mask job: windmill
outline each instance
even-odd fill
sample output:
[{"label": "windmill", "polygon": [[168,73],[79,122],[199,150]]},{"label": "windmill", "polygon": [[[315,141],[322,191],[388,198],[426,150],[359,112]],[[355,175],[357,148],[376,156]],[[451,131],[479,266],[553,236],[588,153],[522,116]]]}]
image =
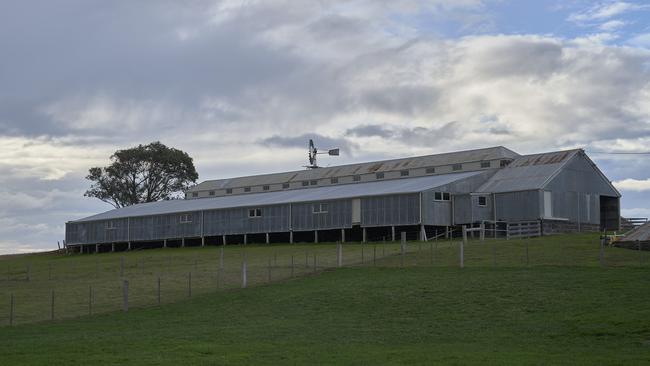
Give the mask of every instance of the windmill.
[{"label": "windmill", "polygon": [[315,169],[320,167],[317,164],[317,154],[326,154],[330,156],[339,156],[339,148],[331,149],[327,150],[327,152],[318,152],[318,149],[316,148],[312,139],[309,140],[308,153],[309,165],[304,166],[309,169]]}]

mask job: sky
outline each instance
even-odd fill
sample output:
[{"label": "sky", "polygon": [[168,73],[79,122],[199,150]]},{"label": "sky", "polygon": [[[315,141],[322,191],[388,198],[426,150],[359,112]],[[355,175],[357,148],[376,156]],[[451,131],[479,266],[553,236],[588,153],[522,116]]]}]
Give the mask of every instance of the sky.
[{"label": "sky", "polygon": [[392,0],[243,0],[181,1],[9,0],[0,2],[0,254],[54,249],[64,237],[65,222],[112,209],[108,204],[82,195],[90,184],[84,179],[90,167],[107,165],[113,151],[157,140],[190,153],[202,180],[300,169],[306,162],[307,138],[314,138],[322,148],[340,147],[342,156],[319,159],[323,166],[503,145],[522,154],[582,147],[621,191],[623,216],[650,217],[650,155],[607,154],[603,152],[650,152],[650,1]]}]

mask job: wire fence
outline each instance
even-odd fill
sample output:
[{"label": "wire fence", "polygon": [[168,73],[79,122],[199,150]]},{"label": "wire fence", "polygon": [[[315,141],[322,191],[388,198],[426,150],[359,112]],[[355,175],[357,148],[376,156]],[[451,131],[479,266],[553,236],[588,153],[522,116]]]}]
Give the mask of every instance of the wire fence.
[{"label": "wire fence", "polygon": [[299,245],[240,245],[216,247],[150,250],[127,253],[61,256],[27,256],[14,260],[0,261],[0,266],[4,264],[5,275],[0,278],[0,326],[23,324],[162,305],[202,295],[284,281],[294,278],[307,276],[339,267],[379,266],[384,267],[415,267],[419,266],[465,268],[469,267],[494,268],[544,266],[648,267],[648,253],[644,251],[610,247],[596,235],[569,235],[516,240],[487,239],[483,240],[455,238],[447,240],[407,241],[405,232],[401,240],[364,243],[330,243]]}]

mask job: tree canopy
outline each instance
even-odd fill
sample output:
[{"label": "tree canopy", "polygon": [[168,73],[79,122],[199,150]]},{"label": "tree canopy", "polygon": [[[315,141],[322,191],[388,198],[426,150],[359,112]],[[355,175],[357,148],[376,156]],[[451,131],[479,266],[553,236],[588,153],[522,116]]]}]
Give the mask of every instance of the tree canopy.
[{"label": "tree canopy", "polygon": [[84,196],[97,198],[118,208],[140,203],[157,201],[172,198],[188,188],[197,181],[198,176],[191,157],[186,153],[180,150],[168,147],[159,142],[153,142],[149,144],[117,151],[110,157],[111,165],[104,167],[96,167],[90,168],[86,179],[92,182],[91,187],[85,192]]}]

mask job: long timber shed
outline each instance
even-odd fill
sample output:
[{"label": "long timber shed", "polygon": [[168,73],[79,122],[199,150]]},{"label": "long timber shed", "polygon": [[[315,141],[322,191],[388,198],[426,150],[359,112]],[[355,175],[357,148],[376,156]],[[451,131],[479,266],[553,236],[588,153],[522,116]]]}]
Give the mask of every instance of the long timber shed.
[{"label": "long timber shed", "polygon": [[620,226],[620,195],[610,182],[581,149],[530,155],[520,155],[502,147],[483,149],[283,173],[209,181],[199,184],[186,192],[186,199],[140,204],[113,210],[66,223],[66,243],[68,247],[78,247],[83,252],[118,250],[137,247],[176,246],[257,242],[358,241],[395,240],[396,233],[406,232],[411,239],[453,235],[453,229],[463,225],[482,225],[493,228],[495,235],[499,230],[523,222],[536,222],[541,232],[615,230]]}]

